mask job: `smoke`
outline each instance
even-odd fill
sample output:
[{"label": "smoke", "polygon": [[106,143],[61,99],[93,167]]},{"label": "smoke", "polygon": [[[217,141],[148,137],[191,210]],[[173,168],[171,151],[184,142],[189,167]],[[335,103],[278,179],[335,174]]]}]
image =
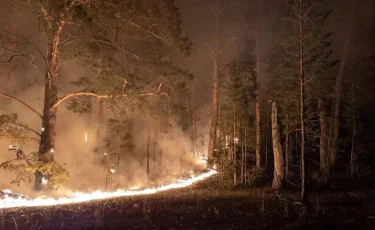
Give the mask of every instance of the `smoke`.
[{"label": "smoke", "polygon": [[[151,128],[149,148],[150,158],[150,176],[146,172],[146,157],[148,137],[147,123],[141,120],[135,120],[132,131],[135,148],[132,152],[118,152],[119,157],[115,164],[116,181],[107,188],[130,188],[136,186],[146,187],[152,185],[165,183],[175,178],[182,173],[190,173],[198,169],[203,169],[197,163],[196,154],[192,152],[193,148],[190,131],[185,132],[179,127],[174,127],[171,132],[161,135],[160,130],[156,138],[156,124],[151,124]],[[101,148],[98,152],[94,152],[96,145],[107,135],[106,122],[97,129],[91,125],[92,116],[96,116],[98,111],[93,107],[93,115],[87,114],[80,116],[67,109],[65,104],[58,106],[55,149],[55,160],[69,171],[70,179],[66,184],[53,194],[57,196],[65,194],[69,191],[76,191],[105,190],[108,178],[101,163],[104,156],[105,149]],[[41,133],[41,118],[23,105],[14,101],[1,98],[1,113],[18,113],[19,123],[25,124],[36,131]],[[43,103],[43,86],[33,86],[17,92],[14,96],[27,103],[41,112]],[[5,172],[1,170],[0,175],[5,179],[0,180],[0,190],[10,189],[14,192],[32,196],[33,183],[22,183],[20,187],[10,184],[11,179],[15,177],[14,173]],[[14,144],[2,139],[0,143],[0,163],[15,158],[15,154],[7,151],[8,146]],[[26,154],[38,151],[38,143],[32,142],[19,146]],[[65,92],[73,90],[67,81],[62,86]],[[104,120],[105,122],[112,114],[105,110]]]}]

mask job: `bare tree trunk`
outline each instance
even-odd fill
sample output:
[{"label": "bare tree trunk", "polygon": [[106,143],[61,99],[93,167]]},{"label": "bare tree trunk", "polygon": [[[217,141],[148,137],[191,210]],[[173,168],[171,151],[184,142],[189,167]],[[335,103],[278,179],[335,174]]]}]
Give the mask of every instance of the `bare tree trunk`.
[{"label": "bare tree trunk", "polygon": [[328,150],[327,141],[328,136],[327,131],[327,123],[324,109],[323,104],[323,102],[319,97],[318,102],[318,107],[320,122],[320,169],[324,174],[325,179],[326,177],[326,183],[328,178],[329,166],[328,162],[329,162],[327,151]]},{"label": "bare tree trunk", "polygon": [[[196,151],[195,144],[195,109],[194,98],[191,99],[192,103],[192,125],[191,130],[192,146],[192,150],[194,153],[194,155]],[[193,97],[193,92],[192,95]]]},{"label": "bare tree trunk", "polygon": [[290,139],[289,130],[286,134],[285,145],[285,179],[286,183],[288,183],[289,177],[289,173],[290,157]]},{"label": "bare tree trunk", "polygon": [[156,153],[157,143],[158,127],[158,123],[156,126],[155,136],[154,143],[153,161],[154,166],[155,168],[156,160]]},{"label": "bare tree trunk", "polygon": [[262,66],[261,68],[262,60],[262,44],[261,42],[262,38],[263,20],[262,9],[263,5],[263,1],[261,0],[260,1],[260,10],[259,31],[259,36],[257,41],[258,47],[258,59],[257,63],[258,67],[256,83],[256,101],[255,105],[256,113],[256,167],[260,168],[261,166],[261,155],[260,151],[261,141],[261,129],[260,102],[260,82],[262,71]]},{"label": "bare tree trunk", "polygon": [[161,138],[160,143],[160,154],[159,152],[160,156],[159,159],[160,157],[159,163],[161,168],[162,164],[162,160],[163,148],[163,132],[161,129],[161,135],[159,136],[161,136],[160,140]]},{"label": "bare tree trunk", "polygon": [[217,127],[217,123],[218,103],[218,67],[217,63],[214,63],[213,71],[213,78],[214,84],[213,91],[212,112],[211,121],[209,141],[208,155],[208,159],[212,159],[215,147],[216,131]]},{"label": "bare tree trunk", "polygon": [[268,164],[268,137],[269,123],[268,119],[269,115],[268,113],[269,109],[269,103],[267,103],[266,116],[266,124],[265,139],[266,144],[265,147],[265,168],[267,168]]},{"label": "bare tree trunk", "polygon": [[307,197],[306,194],[306,189],[305,187],[306,181],[305,154],[305,124],[304,126],[305,116],[305,101],[304,97],[305,93],[304,85],[305,83],[304,68],[304,29],[303,31],[304,23],[303,4],[303,0],[300,0],[300,4],[299,27],[300,54],[300,69],[299,73],[300,93],[300,115],[301,137],[301,199],[305,201]]},{"label": "bare tree trunk", "polygon": [[336,77],[335,92],[333,110],[334,114],[333,115],[333,128],[332,135],[333,133],[332,142],[330,146],[330,166],[332,169],[336,167],[339,137],[340,114],[340,110],[342,93],[342,88],[344,80],[344,73],[346,66],[348,55],[350,48],[350,43],[352,32],[352,27],[354,16],[355,9],[355,5],[353,5],[349,18],[349,23],[347,29],[347,33],[345,37],[345,44],[340,64],[339,71],[337,78]]},{"label": "bare tree trunk", "polygon": [[147,124],[148,128],[148,132],[147,145],[147,160],[146,158],[147,164],[147,174],[149,177],[150,169],[149,171],[149,166],[150,150],[150,144],[151,128],[151,123],[149,119]]},{"label": "bare tree trunk", "polygon": [[274,160],[274,177],[272,185],[273,190],[274,189],[280,189],[284,184],[285,177],[284,174],[284,166],[283,151],[281,143],[280,132],[278,123],[277,118],[277,111],[276,104],[274,101],[272,104],[272,113],[271,117],[272,125],[272,140],[273,144]]},{"label": "bare tree trunk", "polygon": [[237,170],[236,166],[237,167],[236,163],[237,159],[236,152],[236,119],[235,106],[234,108],[234,115],[233,132],[233,167],[234,165],[233,180],[235,182],[233,182],[236,187],[237,184]]},{"label": "bare tree trunk", "polygon": [[247,155],[246,157],[247,153],[247,129],[245,126],[245,147],[244,166],[245,179],[244,182],[246,186],[247,182],[247,175],[246,177],[247,171]]},{"label": "bare tree trunk", "polygon": [[[48,69],[46,75],[46,79],[44,88],[45,90],[44,106],[42,120],[42,130],[40,143],[39,150],[39,155],[50,153],[51,157],[45,162],[53,161],[54,149],[55,145],[56,115],[57,109],[52,107],[57,100],[58,80],[59,49],[58,48],[60,44],[60,39],[64,24],[63,22],[60,22],[57,27],[53,34],[54,34],[52,42],[49,45],[48,58],[47,56]],[[35,178],[34,191],[41,191],[42,187],[42,182],[43,174],[39,171],[35,171]]]},{"label": "bare tree trunk", "polygon": [[[351,168],[351,176],[353,179],[354,173],[354,162],[356,157],[355,156],[355,145],[356,127],[356,116],[355,112],[354,103],[352,103],[353,108],[352,109],[352,114],[353,126],[353,130],[351,144],[350,164]],[[352,99],[354,102],[354,88],[352,84]]]},{"label": "bare tree trunk", "polygon": [[241,173],[240,178],[241,176],[240,183],[243,184],[244,184],[244,167],[245,163],[243,162],[245,162],[244,153],[244,144],[242,144],[241,153]]}]

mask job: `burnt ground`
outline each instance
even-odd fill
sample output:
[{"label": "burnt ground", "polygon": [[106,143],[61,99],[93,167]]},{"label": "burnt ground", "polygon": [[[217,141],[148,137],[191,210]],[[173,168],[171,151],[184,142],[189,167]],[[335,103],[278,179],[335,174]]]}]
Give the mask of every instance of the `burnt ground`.
[{"label": "burnt ground", "polygon": [[63,205],[51,207],[25,208],[19,208],[0,210],[0,229],[28,229],[32,230],[53,229],[177,229],[292,229],[375,229],[374,208],[373,198],[375,191],[368,189],[362,189],[355,191],[333,191],[324,193],[316,191],[309,196],[310,203],[305,206],[297,201],[298,191],[278,193],[267,188],[257,188],[230,190],[211,189],[206,186],[198,185],[190,188],[174,190],[158,194],[133,197],[118,198],[71,205]]}]

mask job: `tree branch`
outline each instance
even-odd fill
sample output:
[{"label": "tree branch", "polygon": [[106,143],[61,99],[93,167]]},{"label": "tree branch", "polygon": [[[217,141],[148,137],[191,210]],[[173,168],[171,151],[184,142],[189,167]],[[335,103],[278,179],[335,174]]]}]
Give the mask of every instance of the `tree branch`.
[{"label": "tree branch", "polygon": [[110,95],[102,95],[90,92],[74,92],[76,93],[71,93],[67,94],[61,98],[57,100],[51,108],[52,109],[54,109],[60,104],[64,101],[70,98],[78,96],[86,96],[95,97],[101,99],[103,99],[111,97]]},{"label": "tree branch", "polygon": [[[26,137],[20,137],[20,139],[25,139],[26,140],[35,142],[40,143],[40,140],[36,138]],[[0,137],[6,137],[10,138],[11,136],[10,135],[0,134]]]},{"label": "tree branch", "polygon": [[[104,99],[116,97],[121,97],[125,95],[126,94],[121,94],[116,96],[110,95],[101,95],[96,93],[90,92],[76,92],[74,93],[69,93],[57,100],[51,108],[52,109],[54,109],[64,101],[70,98],[78,96],[84,96],[95,97],[100,99]],[[157,90],[153,92],[151,92],[139,94],[139,96],[148,96],[163,95],[167,96],[168,100],[171,101],[169,97],[168,93],[164,92],[160,92],[160,90],[163,84],[163,82],[161,82]],[[128,82],[125,79],[124,84],[125,87]]]},{"label": "tree branch", "polygon": [[38,135],[39,136],[40,136],[42,135],[35,130],[25,125],[19,123],[13,122],[11,122],[11,124],[15,124],[14,125],[22,127]]},{"label": "tree branch", "polygon": [[42,118],[42,115],[37,111],[30,106],[24,102],[14,97],[0,92],[0,96],[10,99],[14,100],[20,103],[25,106],[29,109],[35,113],[41,118]]},{"label": "tree branch", "polygon": [[47,58],[45,56],[38,47],[35,46],[37,45],[35,45],[26,38],[11,32],[3,29],[1,28],[0,30],[11,35],[15,37],[20,38],[25,41],[37,50],[37,51],[42,57],[46,62]]},{"label": "tree branch", "polygon": [[152,92],[144,93],[140,94],[140,96],[152,96],[161,95],[165,95],[168,99],[171,102],[170,98],[168,94],[169,93],[164,92],[160,92],[160,90],[163,84],[163,83],[162,81],[159,85],[158,89],[156,91]]}]

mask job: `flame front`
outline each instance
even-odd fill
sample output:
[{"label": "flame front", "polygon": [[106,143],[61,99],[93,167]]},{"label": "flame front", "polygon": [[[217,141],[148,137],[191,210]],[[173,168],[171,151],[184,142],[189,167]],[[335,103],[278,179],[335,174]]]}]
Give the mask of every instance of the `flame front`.
[{"label": "flame front", "polygon": [[213,170],[209,170],[209,171],[198,176],[191,176],[191,179],[178,180],[178,182],[162,186],[156,188],[152,188],[135,191],[127,190],[118,190],[114,192],[108,192],[96,191],[89,193],[77,192],[73,193],[71,197],[51,198],[38,198],[32,199],[18,198],[14,198],[7,196],[0,200],[0,209],[8,208],[21,207],[47,206],[51,206],[65,204],[69,204],[85,202],[96,200],[126,196],[131,196],[140,195],[151,194],[172,189],[182,188],[187,187],[191,185],[196,182],[203,180],[217,173],[217,171]]}]

